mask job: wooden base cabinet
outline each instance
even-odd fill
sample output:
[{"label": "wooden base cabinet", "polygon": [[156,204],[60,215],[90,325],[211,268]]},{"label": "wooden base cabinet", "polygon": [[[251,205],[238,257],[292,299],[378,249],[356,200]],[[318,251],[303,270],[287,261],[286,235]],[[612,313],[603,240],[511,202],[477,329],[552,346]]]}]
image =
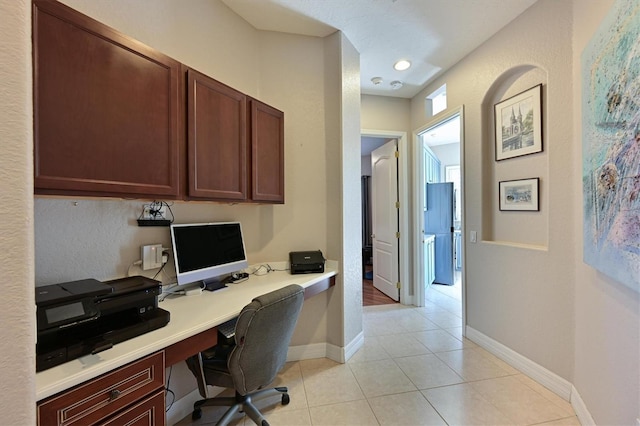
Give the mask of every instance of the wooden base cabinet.
[{"label": "wooden base cabinet", "polygon": [[161,390],[152,395],[129,408],[122,411],[101,425],[105,426],[161,426],[165,425],[165,391]]},{"label": "wooden base cabinet", "polygon": [[76,387],[51,397],[37,404],[37,418],[39,426],[88,425],[165,425],[164,373],[165,369],[164,350],[138,360]]}]

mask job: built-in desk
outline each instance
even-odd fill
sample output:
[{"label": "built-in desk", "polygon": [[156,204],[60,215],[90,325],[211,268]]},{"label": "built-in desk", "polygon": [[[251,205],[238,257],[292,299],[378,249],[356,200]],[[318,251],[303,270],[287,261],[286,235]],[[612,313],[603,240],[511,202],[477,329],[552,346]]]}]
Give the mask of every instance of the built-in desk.
[{"label": "built-in desk", "polygon": [[116,369],[158,351],[164,350],[166,366],[172,365],[216,343],[216,326],[238,315],[241,309],[255,297],[291,284],[301,285],[305,290],[305,299],[326,290],[334,284],[337,271],[337,261],[327,261],[324,274],[292,275],[285,271],[274,271],[262,276],[251,275],[247,281],[229,285],[227,288],[194,296],[170,296],[160,303],[160,307],[170,312],[170,322],[162,328],[115,345],[110,349],[95,355],[88,355],[36,374],[36,400],[39,401]]}]

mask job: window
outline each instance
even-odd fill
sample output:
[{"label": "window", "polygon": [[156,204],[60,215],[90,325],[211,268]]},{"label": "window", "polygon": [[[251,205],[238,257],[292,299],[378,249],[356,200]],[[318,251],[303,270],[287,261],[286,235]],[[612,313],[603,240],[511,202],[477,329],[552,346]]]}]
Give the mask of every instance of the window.
[{"label": "window", "polygon": [[443,111],[447,108],[446,85],[445,84],[439,88],[429,95],[427,96],[425,108],[426,116],[429,117],[437,115],[439,112]]}]

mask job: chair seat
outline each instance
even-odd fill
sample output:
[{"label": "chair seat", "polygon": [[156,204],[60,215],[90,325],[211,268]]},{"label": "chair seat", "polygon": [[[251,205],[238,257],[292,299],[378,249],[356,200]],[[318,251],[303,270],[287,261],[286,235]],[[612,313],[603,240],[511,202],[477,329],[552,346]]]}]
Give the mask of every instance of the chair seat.
[{"label": "chair seat", "polygon": [[[227,425],[237,413],[242,411],[257,424],[264,426],[269,424],[252,402],[273,396],[280,396],[282,405],[288,404],[290,399],[286,387],[265,388],[271,384],[286,361],[287,351],[304,298],[304,289],[297,285],[290,285],[253,299],[240,313],[235,327],[234,344],[217,346],[188,359],[187,365],[197,379],[199,392],[205,399],[195,403],[192,419],[200,419],[202,406],[231,406],[217,424]],[[236,397],[221,397],[209,398],[207,394],[207,384],[236,390]]]}]

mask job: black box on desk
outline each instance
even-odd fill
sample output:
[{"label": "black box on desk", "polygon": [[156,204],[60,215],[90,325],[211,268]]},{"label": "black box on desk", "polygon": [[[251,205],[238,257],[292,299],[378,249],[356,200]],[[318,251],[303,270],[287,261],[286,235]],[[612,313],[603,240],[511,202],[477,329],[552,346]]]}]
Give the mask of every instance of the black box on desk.
[{"label": "black box on desk", "polygon": [[321,251],[317,250],[318,251],[304,251],[290,252],[290,270],[291,274],[320,273],[324,272],[325,259]]}]

